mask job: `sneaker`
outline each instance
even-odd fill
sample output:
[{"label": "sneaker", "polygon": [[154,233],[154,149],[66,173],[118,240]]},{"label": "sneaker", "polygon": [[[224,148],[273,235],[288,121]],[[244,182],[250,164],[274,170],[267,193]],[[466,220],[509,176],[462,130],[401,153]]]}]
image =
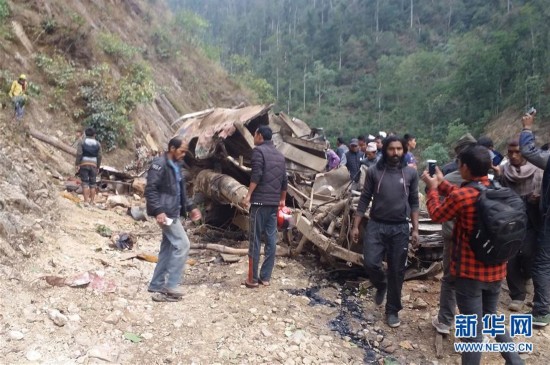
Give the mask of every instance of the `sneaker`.
[{"label": "sneaker", "polygon": [[523,301],[519,300],[512,300],[508,307],[509,310],[514,312],[518,312],[522,311],[524,303]]},{"label": "sneaker", "polygon": [[147,291],[150,293],[162,293],[163,291],[163,289],[161,288],[154,288],[148,287]]},{"label": "sneaker", "polygon": [[547,326],[550,322],[550,312],[549,314],[543,315],[533,315],[533,323],[532,321],[533,326],[539,327],[543,327]]},{"label": "sneaker", "polygon": [[450,334],[451,327],[450,326],[443,323],[439,322],[438,317],[437,315],[432,318],[432,323],[433,327],[437,330],[438,333],[448,335]]},{"label": "sneaker", "polygon": [[383,302],[386,294],[386,288],[382,288],[384,289],[377,289],[374,300],[375,304],[378,306],[382,305]]},{"label": "sneaker", "polygon": [[167,288],[163,288],[161,292],[166,295],[169,296],[177,298],[179,298],[183,297],[184,293],[181,289],[181,288],[176,287],[178,288],[170,288],[172,289]]},{"label": "sneaker", "polygon": [[395,328],[400,326],[400,322],[398,314],[396,314],[390,313],[392,314],[387,314],[386,320],[389,327]]}]

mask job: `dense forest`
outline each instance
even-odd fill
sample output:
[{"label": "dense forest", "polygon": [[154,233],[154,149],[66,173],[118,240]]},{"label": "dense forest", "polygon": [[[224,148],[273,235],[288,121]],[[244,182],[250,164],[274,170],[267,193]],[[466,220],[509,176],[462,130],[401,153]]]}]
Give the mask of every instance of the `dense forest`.
[{"label": "dense forest", "polygon": [[384,130],[395,130],[402,133],[411,132],[429,142],[450,140],[464,129],[479,134],[487,122],[507,109],[519,112],[533,104],[542,115],[549,109],[550,103],[545,96],[549,85],[550,54],[550,9],[546,0],[280,0],[169,0],[172,9],[193,24],[194,37],[214,54],[232,75],[256,91],[261,101],[276,103],[276,108],[307,120],[311,124],[321,127],[331,136],[343,135],[347,137]]}]

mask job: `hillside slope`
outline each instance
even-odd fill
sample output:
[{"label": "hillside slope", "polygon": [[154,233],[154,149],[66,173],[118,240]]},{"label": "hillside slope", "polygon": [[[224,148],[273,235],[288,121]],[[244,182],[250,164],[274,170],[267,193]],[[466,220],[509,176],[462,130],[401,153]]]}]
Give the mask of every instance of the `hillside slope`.
[{"label": "hillside slope", "polygon": [[[161,146],[173,132],[169,124],[181,114],[214,106],[231,106],[248,100],[248,95],[229,79],[224,71],[208,59],[200,49],[185,32],[185,24],[175,24],[163,1],[79,1],[46,0],[21,2],[7,1],[10,10],[0,33],[0,48],[5,57],[0,58],[0,81],[3,104],[10,106],[5,93],[18,74],[26,73],[31,83],[25,121],[30,126],[70,143],[74,142],[74,131],[81,130],[91,119],[99,125],[105,124],[116,133],[124,133],[129,126],[133,133],[128,133],[125,141],[117,141],[116,146],[133,146],[135,142],[143,142],[148,133]],[[117,165],[118,152],[105,162]],[[111,105],[117,110],[109,114]],[[10,107],[4,113],[11,112]]]}]

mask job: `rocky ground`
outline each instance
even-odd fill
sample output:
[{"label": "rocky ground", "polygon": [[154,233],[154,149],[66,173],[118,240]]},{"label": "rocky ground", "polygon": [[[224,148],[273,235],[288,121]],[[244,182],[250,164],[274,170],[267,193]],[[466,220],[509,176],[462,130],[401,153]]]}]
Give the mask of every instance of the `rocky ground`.
[{"label": "rocky ground", "polygon": [[[107,227],[115,233],[133,233],[138,239],[135,251],[157,254],[161,233],[154,222],[136,222],[121,208],[108,209],[86,208],[61,193],[57,172],[28,157],[43,154],[50,159],[57,157],[39,146],[27,145],[21,136],[23,147],[18,149],[3,148],[0,152],[0,172],[3,182],[0,186],[0,276],[0,364],[30,363],[57,364],[89,363],[200,364],[280,363],[285,364],[457,364],[461,358],[453,353],[452,338],[443,339],[444,357],[435,357],[434,333],[429,320],[437,308],[439,285],[438,280],[406,282],[403,291],[405,309],[401,313],[402,325],[397,330],[386,327],[382,310],[372,303],[372,290],[359,271],[339,271],[321,267],[318,258],[310,254],[293,259],[278,258],[271,286],[249,290],[240,284],[246,275],[247,265],[245,258],[229,264],[214,251],[192,251],[184,279],[185,297],[178,303],[155,303],[146,289],[155,264],[127,256],[128,252],[112,248],[112,239],[99,235],[97,227]],[[548,330],[534,330],[534,353],[523,355],[529,364],[550,363],[550,353],[546,350],[550,336]],[[54,277],[69,278],[85,272],[100,273],[95,289],[54,285]],[[211,242],[214,236],[208,230],[191,228],[191,242]],[[504,361],[497,355],[484,355],[483,364],[500,364]],[[217,242],[246,248],[246,240]],[[503,309],[508,300],[503,292]],[[133,204],[143,204],[140,200],[134,199]]]}]

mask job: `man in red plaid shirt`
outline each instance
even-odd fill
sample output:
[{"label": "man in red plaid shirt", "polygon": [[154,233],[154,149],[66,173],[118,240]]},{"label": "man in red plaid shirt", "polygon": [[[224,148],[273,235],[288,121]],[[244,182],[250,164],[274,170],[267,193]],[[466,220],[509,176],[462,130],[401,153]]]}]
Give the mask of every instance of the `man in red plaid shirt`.
[{"label": "man in red plaid shirt", "polygon": [[[476,259],[470,245],[470,239],[478,218],[475,204],[480,192],[475,188],[467,185],[473,181],[486,186],[490,185],[487,175],[492,165],[491,159],[488,149],[482,146],[473,146],[458,154],[458,162],[459,172],[465,181],[460,188],[444,180],[442,172],[437,167],[435,176],[430,176],[426,170],[421,177],[426,184],[427,194],[427,209],[433,221],[444,222],[457,218],[453,233],[453,243],[451,257],[451,273],[455,278],[456,301],[462,315],[477,315],[477,330],[476,337],[462,339],[468,342],[482,342],[482,319],[485,314],[496,314],[501,282],[506,277],[506,263],[494,265],[488,265]],[[479,364],[481,360],[481,352],[462,352],[462,364]],[[523,360],[515,353],[501,353],[507,364],[523,364]],[[496,335],[496,341],[501,342],[513,342],[507,331],[501,335]],[[439,198],[440,194],[446,198],[442,202]]]}]

